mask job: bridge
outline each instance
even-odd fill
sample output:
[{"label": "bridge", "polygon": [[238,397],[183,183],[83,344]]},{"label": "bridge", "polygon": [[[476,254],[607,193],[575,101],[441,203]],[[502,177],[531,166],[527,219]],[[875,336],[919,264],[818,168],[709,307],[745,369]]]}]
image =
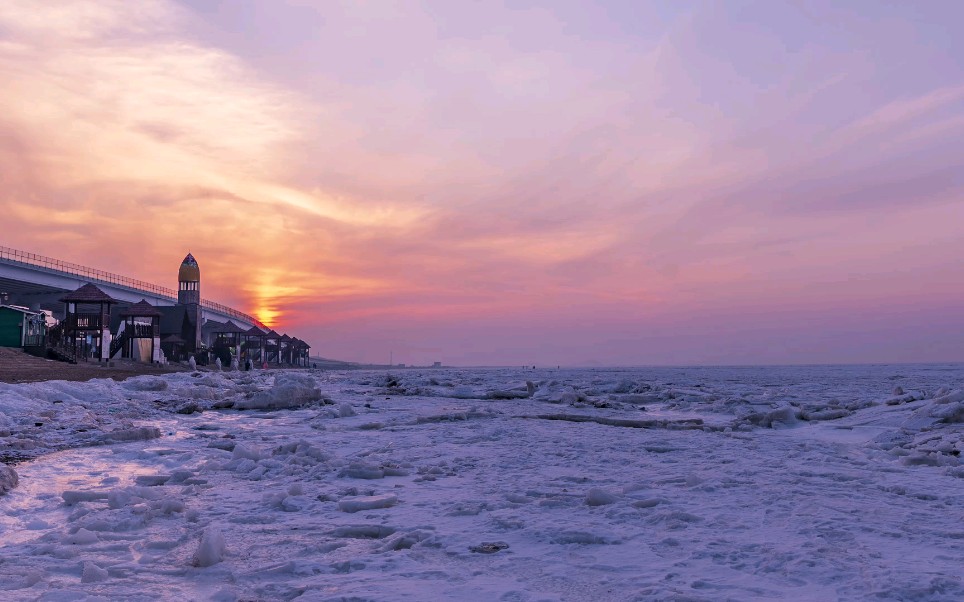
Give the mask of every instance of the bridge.
[{"label": "bridge", "polygon": [[[177,302],[177,291],[131,278],[44,256],[7,247],[0,245],[0,301],[32,308],[51,310],[58,319],[63,319],[64,304],[58,301],[64,293],[75,290],[87,283],[92,283],[112,297],[120,301],[134,303],[143,299],[156,306],[174,306]],[[254,317],[227,306],[202,298],[201,303],[203,319],[224,322],[230,320],[244,328],[257,327],[267,331],[266,326]]]}]

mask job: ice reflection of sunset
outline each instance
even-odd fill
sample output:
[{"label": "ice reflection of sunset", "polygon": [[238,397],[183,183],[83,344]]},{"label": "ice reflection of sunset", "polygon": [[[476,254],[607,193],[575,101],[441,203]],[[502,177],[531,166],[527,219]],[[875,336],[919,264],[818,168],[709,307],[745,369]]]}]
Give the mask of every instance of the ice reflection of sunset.
[{"label": "ice reflection of sunset", "polygon": [[964,153],[964,38],[947,36],[945,24],[964,19],[958,3],[845,5],[816,3],[803,14],[793,3],[759,3],[752,21],[737,6],[670,2],[545,3],[527,8],[491,3],[407,3],[405,10],[323,2],[65,1],[0,1],[0,239],[0,243],[172,287],[178,261],[191,249],[202,267],[202,296],[253,314],[277,330],[309,340],[315,353],[359,361],[382,359],[386,347],[432,350],[398,360],[482,363],[686,363],[879,361],[961,359],[964,315],[954,309],[964,297],[961,158]]}]

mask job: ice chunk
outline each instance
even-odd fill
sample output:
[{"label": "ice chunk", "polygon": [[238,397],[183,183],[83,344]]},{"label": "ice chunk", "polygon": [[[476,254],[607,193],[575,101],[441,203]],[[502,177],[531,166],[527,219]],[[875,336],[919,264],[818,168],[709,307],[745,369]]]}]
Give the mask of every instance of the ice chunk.
[{"label": "ice chunk", "polygon": [[284,409],[301,407],[325,399],[316,385],[314,378],[308,375],[295,373],[283,373],[276,376],[273,388],[257,393],[250,398],[240,400],[233,406],[237,409]]},{"label": "ice chunk", "polygon": [[784,406],[766,413],[760,414],[753,414],[747,417],[751,423],[764,427],[777,428],[795,425],[799,416],[799,410],[790,406]]},{"label": "ice chunk", "polygon": [[153,376],[142,376],[129,379],[122,383],[120,387],[133,391],[163,391],[168,389],[168,382],[161,378]]},{"label": "ice chunk", "polygon": [[61,541],[65,544],[78,545],[83,545],[95,543],[99,541],[97,534],[84,528],[80,528],[75,533],[64,536]]},{"label": "ice chunk", "polygon": [[362,462],[352,462],[348,467],[343,470],[340,476],[351,478],[364,479],[370,480],[383,478],[385,474],[381,467]]},{"label": "ice chunk", "polygon": [[106,444],[109,443],[147,440],[161,437],[161,431],[156,427],[148,426],[123,429],[118,429],[105,433],[99,437],[99,441]]},{"label": "ice chunk", "polygon": [[222,533],[217,528],[212,526],[204,530],[198,549],[193,558],[192,565],[198,567],[209,567],[221,562],[225,552],[225,541]]},{"label": "ice chunk", "polygon": [[99,567],[92,562],[84,562],[81,581],[83,583],[89,583],[103,581],[108,578],[108,570]]},{"label": "ice chunk", "polygon": [[232,453],[232,459],[247,459],[257,461],[262,458],[262,454],[260,450],[254,447],[243,444],[236,444]]},{"label": "ice chunk", "polygon": [[140,486],[147,486],[147,487],[164,485],[171,478],[170,475],[157,474],[155,475],[139,475],[135,477],[135,483]]},{"label": "ice chunk", "polygon": [[586,498],[586,504],[590,506],[595,506],[606,505],[614,503],[618,500],[617,496],[609,492],[599,488],[591,488],[588,492]]},{"label": "ice chunk", "polygon": [[342,499],[338,502],[338,506],[341,511],[351,513],[366,510],[388,508],[394,506],[397,502],[397,496],[393,494],[385,494],[383,495],[354,497]]},{"label": "ice chunk", "polygon": [[109,495],[107,492],[83,491],[67,490],[62,493],[62,497],[67,505],[73,505],[80,502],[85,502],[103,500],[107,500]]},{"label": "ice chunk", "polygon": [[14,469],[6,465],[0,464],[0,495],[4,494],[16,487],[18,483],[18,475]]}]

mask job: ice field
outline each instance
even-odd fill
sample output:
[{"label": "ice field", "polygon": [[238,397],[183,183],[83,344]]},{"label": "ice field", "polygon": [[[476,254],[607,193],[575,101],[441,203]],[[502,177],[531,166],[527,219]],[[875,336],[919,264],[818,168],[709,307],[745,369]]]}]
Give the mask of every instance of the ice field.
[{"label": "ice field", "polygon": [[575,370],[459,369],[332,372],[314,371],[200,372],[111,380],[0,385],[0,453],[13,468],[0,468],[0,573],[0,600],[482,600],[505,601],[582,600],[964,600],[964,367],[956,365]]}]

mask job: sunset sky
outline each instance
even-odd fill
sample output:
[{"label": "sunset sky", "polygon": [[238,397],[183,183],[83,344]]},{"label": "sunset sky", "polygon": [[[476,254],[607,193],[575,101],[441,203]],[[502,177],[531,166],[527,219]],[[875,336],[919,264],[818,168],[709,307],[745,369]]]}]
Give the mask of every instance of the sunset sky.
[{"label": "sunset sky", "polygon": [[306,339],[319,356],[358,361],[504,365],[589,365],[964,361],[964,16],[964,1],[701,2],[435,1],[1,0],[0,19],[0,243],[175,288],[178,263],[189,250],[201,264],[203,296],[256,315],[279,331]]}]

